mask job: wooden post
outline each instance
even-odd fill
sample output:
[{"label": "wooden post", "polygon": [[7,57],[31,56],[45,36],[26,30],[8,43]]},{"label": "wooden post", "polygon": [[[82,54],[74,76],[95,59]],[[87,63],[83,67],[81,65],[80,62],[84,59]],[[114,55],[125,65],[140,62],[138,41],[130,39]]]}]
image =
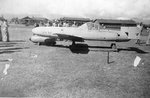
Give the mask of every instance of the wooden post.
[{"label": "wooden post", "polygon": [[107,64],[109,64],[109,50],[107,53]]}]

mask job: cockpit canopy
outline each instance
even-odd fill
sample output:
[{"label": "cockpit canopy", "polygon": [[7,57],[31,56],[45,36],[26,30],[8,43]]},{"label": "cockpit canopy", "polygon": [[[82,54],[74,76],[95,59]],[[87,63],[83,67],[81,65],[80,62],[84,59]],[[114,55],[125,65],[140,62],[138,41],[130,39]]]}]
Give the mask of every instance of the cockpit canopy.
[{"label": "cockpit canopy", "polygon": [[84,24],[79,28],[86,28],[88,30],[99,30],[103,27],[101,25],[97,23],[88,22]]}]

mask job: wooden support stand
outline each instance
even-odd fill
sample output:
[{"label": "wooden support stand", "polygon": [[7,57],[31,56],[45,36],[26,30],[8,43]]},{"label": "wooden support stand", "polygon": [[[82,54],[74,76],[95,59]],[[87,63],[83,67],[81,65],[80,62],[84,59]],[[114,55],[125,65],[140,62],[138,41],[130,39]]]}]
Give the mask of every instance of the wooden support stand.
[{"label": "wooden support stand", "polygon": [[107,53],[107,64],[109,64],[109,50]]}]

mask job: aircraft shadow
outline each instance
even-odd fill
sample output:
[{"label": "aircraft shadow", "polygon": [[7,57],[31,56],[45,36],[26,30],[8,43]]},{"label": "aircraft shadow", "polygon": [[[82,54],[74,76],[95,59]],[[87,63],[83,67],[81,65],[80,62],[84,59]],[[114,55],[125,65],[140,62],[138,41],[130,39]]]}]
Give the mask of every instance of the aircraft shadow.
[{"label": "aircraft shadow", "polygon": [[13,48],[0,49],[0,54],[8,54],[16,52],[20,52],[20,50],[24,49],[28,49],[30,47],[19,48],[11,47]]},{"label": "aircraft shadow", "polygon": [[70,45],[69,48],[72,53],[83,54],[88,54],[90,50],[89,49],[88,45],[86,44],[78,44],[74,45]]},{"label": "aircraft shadow", "polygon": [[18,43],[12,42],[0,42],[0,46],[5,46],[3,47],[7,46],[11,45],[11,46],[16,44]]},{"label": "aircraft shadow", "polygon": [[68,46],[60,45],[54,45],[53,47],[63,48],[67,48],[71,50],[70,51],[73,53],[82,54],[88,54],[89,51],[88,46],[87,44],[78,44],[74,45],[70,45]]},{"label": "aircraft shadow", "polygon": [[123,51],[134,51],[141,54],[145,54],[149,52],[146,52],[136,47],[129,47],[127,48],[118,48],[118,52]]},{"label": "aircraft shadow", "polygon": [[12,47],[20,42],[26,42],[23,40],[11,40],[13,41],[5,42],[0,42],[0,47]]},{"label": "aircraft shadow", "polygon": [[8,62],[10,60],[0,60],[0,62]]},{"label": "aircraft shadow", "polygon": [[[90,50],[91,51],[95,51],[93,52],[101,51],[106,52],[111,51],[111,52],[116,50],[112,50],[111,47],[103,46],[90,46],[86,44],[77,44],[75,45],[66,46],[60,45],[56,45],[52,47],[66,48],[69,48],[72,53],[83,54],[88,54]],[[96,49],[92,50],[88,49],[90,48],[94,49],[92,48],[100,48],[98,50],[94,50]]]},{"label": "aircraft shadow", "polygon": [[0,47],[13,47],[15,45],[9,44],[0,44]]},{"label": "aircraft shadow", "polygon": [[20,52],[21,49],[28,49],[30,47],[15,47],[15,45],[19,44],[15,42],[10,41],[12,42],[0,42],[0,48],[1,46],[0,50],[0,54],[8,54],[16,52]]},{"label": "aircraft shadow", "polygon": [[19,51],[14,50],[11,50],[7,51],[0,51],[0,54],[8,54],[16,52],[21,52]]},{"label": "aircraft shadow", "polygon": [[[98,51],[107,52],[114,52],[129,51],[135,51],[136,53],[145,54],[149,52],[146,52],[136,47],[129,47],[125,48],[111,49],[111,47],[103,46],[89,46],[86,44],[77,44],[74,46],[70,45],[70,46],[56,45],[52,47],[68,48],[69,48],[72,53],[75,53],[80,54],[78,53],[83,54],[87,54],[90,52],[88,51],[100,52]],[[89,50],[91,49],[95,49],[93,50]]]},{"label": "aircraft shadow", "polygon": [[27,41],[21,40],[12,40],[8,42],[0,42],[0,47],[12,47],[17,44],[20,43],[25,42]]}]

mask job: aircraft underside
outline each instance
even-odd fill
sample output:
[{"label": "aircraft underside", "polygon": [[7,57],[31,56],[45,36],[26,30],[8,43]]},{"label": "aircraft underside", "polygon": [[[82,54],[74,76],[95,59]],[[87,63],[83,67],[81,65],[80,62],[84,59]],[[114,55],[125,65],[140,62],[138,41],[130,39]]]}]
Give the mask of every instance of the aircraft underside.
[{"label": "aircraft underside", "polygon": [[[37,44],[40,45],[45,45],[52,46],[56,45],[56,42],[57,40],[62,41],[67,39],[60,39],[53,37],[45,37],[37,35],[33,35],[30,39],[31,42],[32,40],[32,42]],[[111,48],[116,49],[117,47],[115,42],[117,42],[117,40],[115,39],[108,39],[110,40],[106,39],[86,39],[84,40],[95,41],[108,41],[112,42],[110,46]],[[75,46],[76,44],[76,42],[84,42],[83,38],[81,41],[81,39],[79,40],[71,40],[72,42],[72,46]],[[128,39],[127,41],[129,41]]]}]

